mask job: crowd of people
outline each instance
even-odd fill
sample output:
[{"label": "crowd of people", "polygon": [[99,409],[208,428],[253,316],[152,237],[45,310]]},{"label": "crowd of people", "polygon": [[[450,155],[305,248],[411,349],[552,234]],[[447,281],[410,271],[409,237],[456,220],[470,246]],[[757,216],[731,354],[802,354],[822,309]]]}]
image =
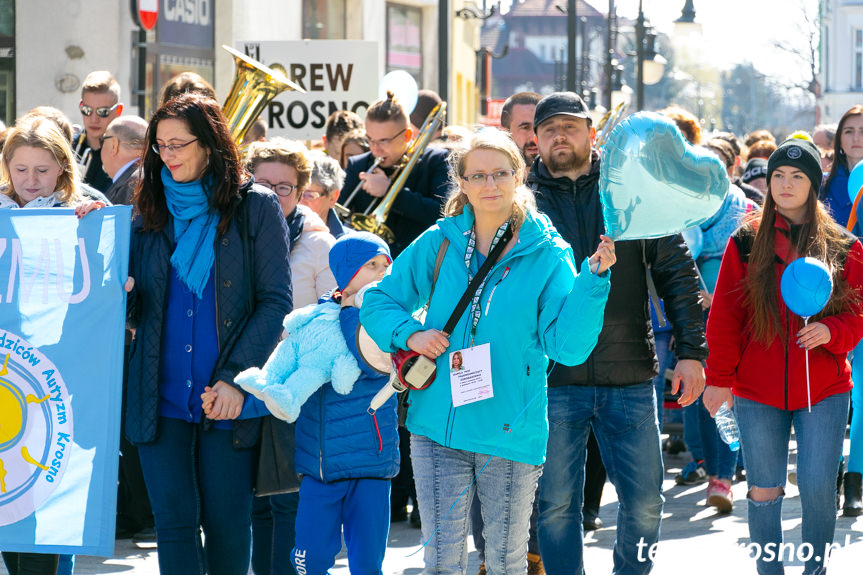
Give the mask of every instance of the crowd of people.
[{"label": "crowd of people", "polygon": [[[728,174],[728,190],[716,214],[680,235],[615,242],[606,236],[599,190],[602,160],[591,112],[577,94],[520,92],[505,100],[500,128],[445,126],[419,151],[386,215],[387,239],[349,227],[343,212],[364,212],[390,193],[393,180],[439,96],[423,89],[412,111],[391,94],[370,106],[364,119],[344,110],[329,116],[320,143],[271,138],[260,120],[236,143],[211,86],[196,74],[183,73],[170,80],[151,118],[125,115],[118,84],[108,72],[93,72],[83,83],[77,127],[57,108],[36,107],[0,133],[0,208],[71,207],[79,217],[114,203],[134,206],[129,266],[122,450],[118,491],[117,537],[156,538],[162,574],[326,574],[345,540],[351,573],[381,573],[390,522],[408,521],[420,530],[427,573],[466,573],[469,534],[481,555],[480,573],[584,573],[583,532],[602,527],[598,506],[607,477],[619,497],[612,570],[623,575],[649,573],[654,565],[638,551],[659,541],[663,504],[663,417],[666,395],[683,411],[683,439],[693,460],[674,478],[679,485],[707,484],[705,503],[723,514],[733,511],[732,482],[746,480],[750,539],[761,547],[782,542],[781,508],[787,480],[798,484],[802,503],[802,541],[820,550],[832,542],[838,509],[847,516],[863,515],[863,384],[863,292],[863,253],[858,191],[847,189],[851,173],[863,156],[863,106],[852,107],[838,122],[780,139],[761,129],[741,140],[728,132],[703,133],[699,119],[677,106],[664,109],[688,142],[714,154]],[[817,258],[831,271],[834,289],[824,311],[805,320],[789,310],[778,287],[783,269],[802,256]],[[3,552],[10,574],[67,575],[74,569],[72,556]],[[263,438],[280,438],[276,454],[294,480],[270,490],[261,483],[268,470]],[[245,387],[251,372],[270,385],[298,372],[311,387],[266,395]],[[740,452],[722,441],[713,417],[723,405],[734,408],[740,431]],[[391,378],[373,355],[412,353]],[[400,382],[410,389],[368,410],[380,388]],[[824,574],[827,557],[811,556],[803,573]],[[758,558],[760,575],[783,573],[782,563]],[[797,464],[787,465],[792,427],[797,446]],[[851,454],[842,455],[851,404]],[[290,348],[308,351],[286,364]],[[299,415],[280,409],[299,401]]]}]

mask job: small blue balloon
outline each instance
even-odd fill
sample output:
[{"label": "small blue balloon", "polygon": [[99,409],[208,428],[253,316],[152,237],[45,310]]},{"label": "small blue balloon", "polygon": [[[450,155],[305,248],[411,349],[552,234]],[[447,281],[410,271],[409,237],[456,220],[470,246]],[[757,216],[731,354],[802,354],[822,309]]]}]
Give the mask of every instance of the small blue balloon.
[{"label": "small blue balloon", "polygon": [[693,259],[697,259],[701,253],[703,248],[703,232],[700,227],[696,226],[682,231],[682,236],[690,251]]},{"label": "small blue balloon", "polygon": [[863,186],[863,161],[859,161],[853,168],[850,173],[848,181],[848,194],[852,204],[856,199],[858,194]]},{"label": "small blue balloon", "polygon": [[613,129],[603,149],[600,171],[599,189],[607,235],[616,240],[624,240],[667,236],[701,224],[718,211],[729,189],[729,182],[725,166],[711,151],[689,145],[672,119],[652,112],[639,112],[628,117]]},{"label": "small blue balloon", "polygon": [[795,260],[786,267],[781,279],[780,288],[783,299],[787,307],[793,312],[799,316],[807,318],[817,314],[823,309],[831,297],[833,286],[832,276],[826,265],[818,259],[807,257]]}]

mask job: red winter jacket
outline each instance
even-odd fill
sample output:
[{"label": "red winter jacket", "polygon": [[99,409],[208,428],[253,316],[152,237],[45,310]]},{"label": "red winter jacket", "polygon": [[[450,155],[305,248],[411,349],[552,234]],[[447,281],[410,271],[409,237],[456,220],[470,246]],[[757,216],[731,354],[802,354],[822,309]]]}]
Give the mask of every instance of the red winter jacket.
[{"label": "red winter jacket", "polygon": [[[785,334],[784,340],[778,336],[767,346],[755,341],[748,324],[749,310],[744,301],[745,296],[742,284],[748,273],[748,250],[754,239],[754,231],[747,226],[737,230],[729,241],[724,254],[707,323],[707,339],[709,351],[706,371],[707,385],[731,387],[734,395],[786,410],[795,410],[807,407],[805,350],[796,344],[796,334],[804,325],[803,320],[787,308],[780,295],[778,303],[781,328]],[[859,308],[856,313],[846,312],[819,320],[831,330],[830,342],[809,352],[811,399],[813,405],[829,396],[849,391],[852,387],[850,366],[847,361],[847,353],[853,349],[863,336],[863,312]],[[863,245],[849,234],[843,276],[853,289],[863,290]],[[785,219],[777,215],[775,245],[789,246],[790,228]],[[785,266],[796,257],[777,249],[776,278],[777,291]]]}]

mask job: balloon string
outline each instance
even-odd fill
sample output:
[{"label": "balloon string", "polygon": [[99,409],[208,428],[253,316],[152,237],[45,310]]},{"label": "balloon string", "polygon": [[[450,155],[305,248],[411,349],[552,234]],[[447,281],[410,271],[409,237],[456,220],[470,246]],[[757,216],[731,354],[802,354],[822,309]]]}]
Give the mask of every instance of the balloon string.
[{"label": "balloon string", "polygon": [[695,263],[693,258],[693,262],[695,269],[696,273],[701,284],[704,289],[704,291],[709,293],[710,291],[698,267]]},{"label": "balloon string", "polygon": [[[806,372],[807,392],[808,412],[811,413],[811,401],[810,382],[809,365],[809,361],[808,348],[805,348],[805,358]],[[809,316],[804,317],[804,326],[808,326],[808,322]]]}]

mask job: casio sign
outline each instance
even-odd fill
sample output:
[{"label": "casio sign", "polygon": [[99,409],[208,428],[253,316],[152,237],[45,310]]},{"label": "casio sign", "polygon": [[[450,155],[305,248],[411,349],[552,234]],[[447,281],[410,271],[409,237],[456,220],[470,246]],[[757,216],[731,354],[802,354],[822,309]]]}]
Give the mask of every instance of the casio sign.
[{"label": "casio sign", "polygon": [[204,26],[209,26],[211,21],[211,0],[163,0],[164,16],[167,21]]}]

